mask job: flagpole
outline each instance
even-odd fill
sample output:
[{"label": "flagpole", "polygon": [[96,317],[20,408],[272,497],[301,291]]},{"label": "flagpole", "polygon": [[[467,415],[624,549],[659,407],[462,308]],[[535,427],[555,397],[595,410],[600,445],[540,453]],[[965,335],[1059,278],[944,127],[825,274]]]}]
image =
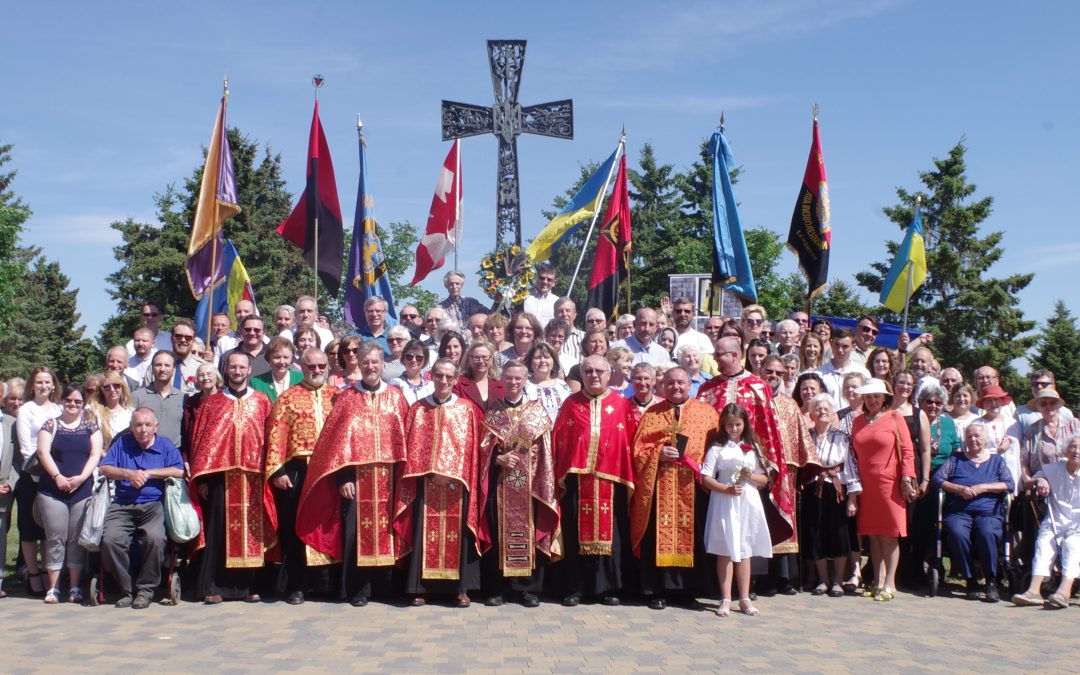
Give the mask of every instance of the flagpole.
[{"label": "flagpole", "polygon": [[[914,268],[914,261],[910,259],[910,252],[907,264],[907,286],[906,290],[902,324],[902,333],[906,335],[908,323],[909,305],[913,292],[914,280],[913,276]],[[899,354],[900,364],[901,368],[905,367],[907,350],[905,348],[905,352]],[[916,211],[916,217],[921,206],[921,196],[917,196]]]},{"label": "flagpole", "polygon": [[[217,208],[215,195],[214,216],[212,220],[210,245],[211,250],[210,297],[207,308],[206,334],[205,345],[208,351],[211,350],[210,341],[215,303],[214,299],[217,256]],[[222,123],[221,133],[225,134],[225,112],[228,96],[228,78],[227,73],[223,80]],[[220,175],[221,167],[219,161],[218,171]]]},{"label": "flagpole", "polygon": [[456,151],[455,184],[455,227],[454,250],[454,270],[460,272],[458,265],[458,251],[460,247],[460,237],[462,221],[461,176],[461,160],[460,139],[455,139]]},{"label": "flagpole", "polygon": [[589,229],[570,284],[565,295],[569,298],[580,270],[586,250],[597,221],[601,214],[605,197],[620,156],[624,148],[626,138],[625,129],[621,135],[619,143],[616,150],[616,154],[604,183],[597,206],[591,221]]},{"label": "flagpole", "polygon": [[[314,208],[314,256],[313,260],[314,276],[314,290],[313,297],[318,307],[318,286],[319,280],[318,276],[319,254],[319,217],[318,208]],[[324,79],[321,74],[317,73],[312,77],[312,83],[315,90],[315,100],[317,105],[319,99],[319,90],[324,82]],[[315,189],[317,193],[320,187],[316,181]]]}]

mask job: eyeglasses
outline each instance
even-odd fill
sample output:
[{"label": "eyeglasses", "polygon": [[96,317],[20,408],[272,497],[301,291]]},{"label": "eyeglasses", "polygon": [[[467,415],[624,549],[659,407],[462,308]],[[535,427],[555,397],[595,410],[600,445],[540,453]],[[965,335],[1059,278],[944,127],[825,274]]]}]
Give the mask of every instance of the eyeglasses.
[{"label": "eyeglasses", "polygon": [[329,368],[328,364],[307,364],[306,367],[311,370],[323,370]]},{"label": "eyeglasses", "polygon": [[173,338],[178,341],[193,341],[195,336],[193,335],[185,335],[181,334],[173,333]]},{"label": "eyeglasses", "polygon": [[762,369],[763,374],[768,375],[776,375],[781,376],[785,374],[785,370],[779,369]]},{"label": "eyeglasses", "polygon": [[737,333],[731,332],[723,332],[719,335],[723,338],[735,338],[739,337]]},{"label": "eyeglasses", "polygon": [[694,311],[693,308],[675,308],[673,311],[674,314],[693,314]]},{"label": "eyeglasses", "polygon": [[938,407],[943,407],[944,404],[942,400],[927,399],[922,402],[923,407],[931,406]]},{"label": "eyeglasses", "polygon": [[760,318],[744,318],[743,322],[749,325],[760,325],[764,323],[764,320]]},{"label": "eyeglasses", "polygon": [[401,358],[404,360],[413,360],[420,361],[424,360],[425,356],[424,354],[417,354],[414,353],[410,354],[404,354]]},{"label": "eyeglasses", "polygon": [[404,313],[400,315],[400,318],[406,320],[414,320],[418,318],[419,318],[419,314],[404,314]]},{"label": "eyeglasses", "polygon": [[144,312],[140,315],[145,318],[154,318],[160,316],[160,313],[154,312]]},{"label": "eyeglasses", "polygon": [[249,333],[262,333],[264,328],[259,327],[244,327],[242,332]]},{"label": "eyeglasses", "polygon": [[67,398],[63,402],[72,405],[79,405],[79,406],[83,405],[83,399]]},{"label": "eyeglasses", "polygon": [[387,342],[406,342],[406,338],[396,337],[389,337],[391,338],[387,338]]},{"label": "eyeglasses", "polygon": [[877,335],[879,332],[879,330],[869,325],[862,325],[858,327],[862,332],[867,333],[873,335]]},{"label": "eyeglasses", "polygon": [[348,354],[357,354],[359,351],[359,347],[349,347],[339,350],[343,353]]},{"label": "eyeglasses", "polygon": [[116,390],[118,391],[122,389],[121,385],[117,384],[105,384],[100,388],[103,390]]}]

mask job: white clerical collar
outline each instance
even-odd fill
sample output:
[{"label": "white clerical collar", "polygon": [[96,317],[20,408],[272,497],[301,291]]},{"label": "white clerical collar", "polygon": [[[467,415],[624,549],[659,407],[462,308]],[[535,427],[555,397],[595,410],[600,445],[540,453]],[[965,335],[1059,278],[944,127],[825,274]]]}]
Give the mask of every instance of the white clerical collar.
[{"label": "white clerical collar", "polygon": [[255,392],[250,386],[246,386],[240,393],[239,391],[240,396],[237,396],[230,387],[226,386],[221,391],[228,397],[234,399],[245,399],[251,396]]},{"label": "white clerical collar", "polygon": [[380,379],[376,388],[374,389],[369,389],[364,386],[362,380],[355,381],[351,384],[356,390],[362,393],[367,393],[376,394],[381,393],[386,390],[387,384]]},{"label": "white clerical collar", "polygon": [[451,393],[450,397],[440,403],[435,397],[434,391],[433,393],[429,394],[425,399],[428,403],[434,406],[452,404],[456,402],[458,398],[455,394]]}]

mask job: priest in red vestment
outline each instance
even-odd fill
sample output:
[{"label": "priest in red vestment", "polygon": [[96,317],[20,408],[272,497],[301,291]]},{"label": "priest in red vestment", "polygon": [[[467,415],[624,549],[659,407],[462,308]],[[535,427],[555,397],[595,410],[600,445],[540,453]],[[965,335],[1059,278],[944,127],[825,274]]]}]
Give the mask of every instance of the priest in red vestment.
[{"label": "priest in red vestment", "polygon": [[479,464],[479,484],[487,488],[481,518],[489,530],[491,546],[481,561],[482,584],[488,596],[485,605],[496,606],[504,605],[506,593],[519,593],[525,607],[539,607],[538,593],[542,590],[544,566],[561,558],[558,500],[554,476],[554,461],[551,442],[551,420],[542,401],[524,399],[522,391],[530,373],[523,362],[511,360],[503,365],[501,380],[503,395],[501,401],[491,401],[483,422],[484,438],[481,444]]},{"label": "priest in red vestment", "polygon": [[619,605],[618,593],[624,586],[624,575],[632,563],[629,535],[628,501],[634,490],[629,444],[634,432],[633,413],[629,401],[608,389],[612,367],[603,356],[586,357],[580,367],[584,389],[566,399],[555,422],[553,437],[555,452],[555,476],[560,492],[561,524],[564,536],[564,559],[551,575],[558,578],[564,606],[577,606],[585,596],[600,597],[603,605]]},{"label": "priest in red vestment", "polygon": [[382,380],[384,357],[381,346],[376,341],[365,341],[360,345],[358,355],[362,379],[338,394],[314,451],[308,469],[309,479],[300,498],[297,519],[297,533],[304,542],[342,565],[340,596],[357,607],[366,605],[370,597],[391,595],[392,572],[396,561],[394,535],[392,526],[395,479],[405,460],[405,424],[409,405],[400,389],[386,385]]},{"label": "priest in red vestment", "polygon": [[[744,369],[741,343],[738,338],[729,337],[716,340],[714,353],[719,373],[700,387],[697,398],[713,406],[719,414],[728,403],[738,404],[746,410],[752,426],[762,446],[768,463],[777,467],[775,474],[770,476],[768,500],[763,489],[762,495],[773,544],[778,544],[792,538],[794,531],[794,503],[787,489],[788,473],[778,415],[773,401],[772,390],[764,380]],[[784,570],[788,579],[794,578],[797,570]]]},{"label": "priest in red vestment", "polygon": [[487,546],[486,528],[480,517],[480,506],[484,498],[477,476],[477,455],[483,414],[474,403],[452,394],[457,375],[457,365],[451,359],[438,359],[430,370],[435,392],[411,405],[406,421],[406,462],[396,489],[393,525],[397,558],[409,555],[405,573],[405,592],[414,596],[412,605],[425,605],[425,594],[432,593],[455,595],[455,607],[470,606],[468,591],[480,588],[480,556]]},{"label": "priest in red vestment", "polygon": [[708,403],[688,398],[691,386],[689,375],[682,367],[667,370],[662,381],[663,400],[646,410],[637,428],[632,447],[635,490],[630,502],[630,529],[633,552],[640,561],[640,586],[652,609],[663,610],[670,596],[676,596],[685,606],[696,606],[695,593],[702,591],[702,582],[710,577],[703,546],[704,524],[709,496],[698,488],[700,469],[708,445],[719,424],[719,415]]},{"label": "priest in red vestment", "polygon": [[264,477],[264,443],[266,422],[272,408],[267,396],[248,387],[252,358],[240,350],[230,353],[225,362],[226,388],[203,402],[196,417],[190,458],[192,480],[201,508],[202,528],[195,548],[201,551],[195,593],[209,604],[218,604],[224,599],[243,599],[250,602],[261,601],[258,591],[266,552],[276,544],[276,515],[272,496]]},{"label": "priest in red vestment", "polygon": [[275,583],[276,594],[285,594],[288,605],[303,604],[305,591],[328,591],[328,566],[331,561],[325,554],[305,545],[297,535],[296,528],[297,507],[304,487],[310,459],[331,409],[336,388],[327,386],[328,358],[322,350],[313,347],[306,350],[300,359],[304,379],[288,389],[275,400],[267,425],[266,476],[271,486],[278,520],[278,532],[282,561]]}]

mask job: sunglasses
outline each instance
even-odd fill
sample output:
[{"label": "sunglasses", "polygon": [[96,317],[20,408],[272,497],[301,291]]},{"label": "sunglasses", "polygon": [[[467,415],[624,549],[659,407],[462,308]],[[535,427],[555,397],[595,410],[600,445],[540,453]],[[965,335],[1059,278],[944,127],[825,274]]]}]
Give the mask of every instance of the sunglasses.
[{"label": "sunglasses", "polygon": [[401,314],[400,317],[402,319],[409,320],[413,320],[419,318],[419,314]]},{"label": "sunglasses", "polygon": [[412,360],[421,361],[425,359],[425,355],[421,354],[406,354],[402,356],[402,360]]},{"label": "sunglasses", "polygon": [[387,342],[406,342],[406,338],[396,337],[390,337],[392,338],[387,338]]},{"label": "sunglasses", "polygon": [[859,327],[862,332],[867,333],[873,335],[877,335],[879,332],[879,330],[870,326],[863,325]]},{"label": "sunglasses", "polygon": [[747,318],[742,321],[749,325],[760,325],[764,323],[764,320],[759,318]]},{"label": "sunglasses", "polygon": [[140,315],[145,318],[154,318],[160,316],[160,313],[152,312],[144,312]]},{"label": "sunglasses", "polygon": [[195,336],[193,335],[186,335],[173,333],[173,338],[178,341],[193,341]]},{"label": "sunglasses", "polygon": [[77,405],[81,406],[85,402],[81,399],[67,398],[63,402],[72,405]]},{"label": "sunglasses", "polygon": [[351,354],[357,354],[359,351],[359,347],[347,347],[349,348],[343,348],[342,353]]},{"label": "sunglasses", "polygon": [[116,390],[118,391],[122,389],[121,385],[117,384],[106,384],[101,387],[102,390]]}]

